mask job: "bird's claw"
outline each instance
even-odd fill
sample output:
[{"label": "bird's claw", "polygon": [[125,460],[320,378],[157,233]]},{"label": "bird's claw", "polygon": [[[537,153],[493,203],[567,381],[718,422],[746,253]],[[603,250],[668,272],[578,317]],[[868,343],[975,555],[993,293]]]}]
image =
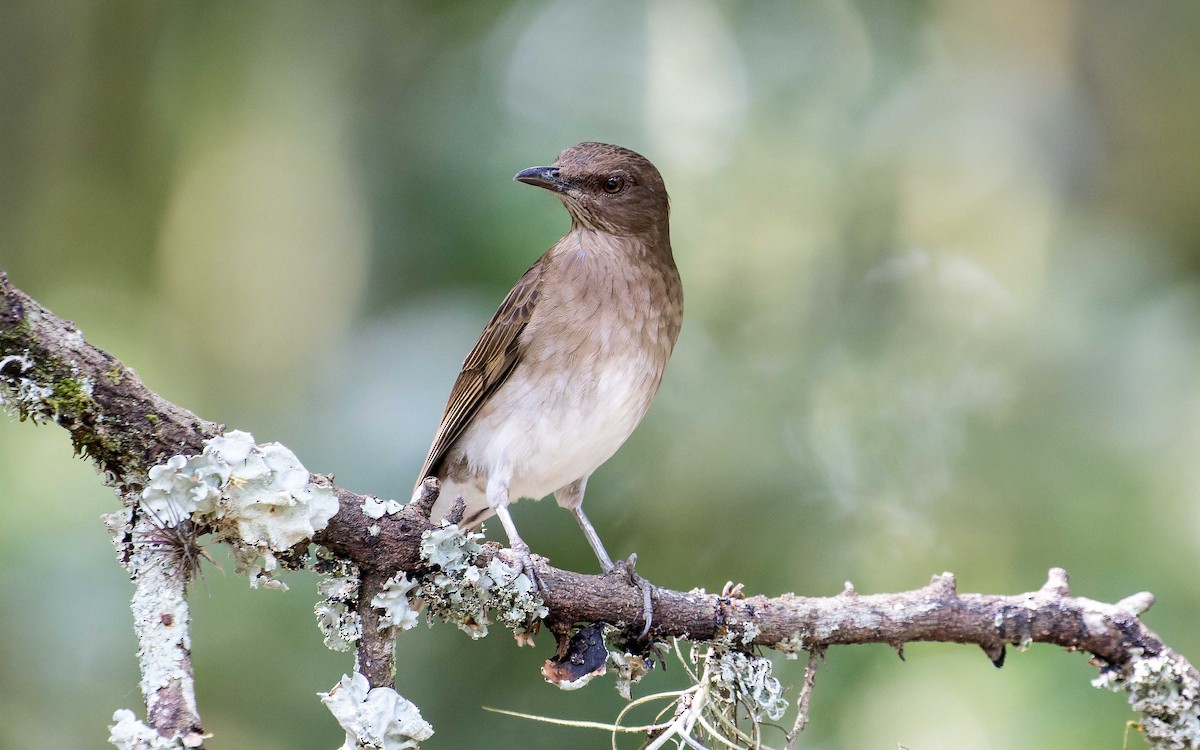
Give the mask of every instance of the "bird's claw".
[{"label": "bird's claw", "polygon": [[529,545],[522,540],[517,540],[510,545],[513,554],[523,573],[528,577],[542,599],[546,600],[546,591],[536,571],[536,567]]},{"label": "bird's claw", "polygon": [[611,571],[620,573],[631,585],[640,589],[643,595],[643,614],[644,626],[638,637],[639,641],[644,641],[650,632],[653,622],[653,594],[655,587],[647,580],[636,572],[635,568],[637,559],[637,555],[633,552],[628,559],[617,562]]}]

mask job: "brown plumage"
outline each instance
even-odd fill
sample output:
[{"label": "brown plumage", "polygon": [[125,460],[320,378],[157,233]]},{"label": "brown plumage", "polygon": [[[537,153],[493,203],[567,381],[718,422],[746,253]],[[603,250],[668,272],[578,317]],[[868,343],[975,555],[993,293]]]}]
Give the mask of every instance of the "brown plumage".
[{"label": "brown plumage", "polygon": [[540,498],[553,491],[559,503],[573,512],[606,572],[613,564],[580,507],[588,476],[617,450],[640,421],[658,387],[682,322],[682,288],[670,249],[668,197],[660,174],[647,159],[627,149],[600,143],[582,143],[564,151],[553,165],[522,170],[514,179],[554,191],[571,215],[571,229],[524,274],[503,302],[463,364],[419,478],[435,475],[443,482],[443,493],[433,511],[435,520],[461,495],[466,505],[463,525],[474,526],[493,513],[500,517],[514,549],[528,560],[528,549],[514,528],[506,505],[523,497]]}]

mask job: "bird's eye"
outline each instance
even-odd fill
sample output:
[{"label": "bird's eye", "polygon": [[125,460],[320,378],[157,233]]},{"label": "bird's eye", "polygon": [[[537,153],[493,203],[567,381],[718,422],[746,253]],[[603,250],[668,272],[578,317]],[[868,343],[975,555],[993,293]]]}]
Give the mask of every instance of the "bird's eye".
[{"label": "bird's eye", "polygon": [[610,176],[603,185],[605,192],[611,194],[615,194],[620,192],[625,186],[625,179],[620,176]]}]

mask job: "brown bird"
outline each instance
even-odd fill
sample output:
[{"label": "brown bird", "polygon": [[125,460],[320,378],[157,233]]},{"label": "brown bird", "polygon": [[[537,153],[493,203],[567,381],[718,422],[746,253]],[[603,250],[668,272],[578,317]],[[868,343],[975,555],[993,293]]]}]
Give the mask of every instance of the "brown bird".
[{"label": "brown bird", "polygon": [[640,154],[617,146],[586,141],[564,151],[553,165],[522,170],[513,179],[554,192],[571,216],[571,229],[522,276],[500,306],[462,366],[419,478],[437,476],[443,489],[431,516],[438,520],[460,496],[466,504],[461,526],[473,527],[494,513],[499,516],[512,547],[532,576],[530,552],[514,525],[507,505],[524,497],[539,499],[553,492],[559,505],[571,510],[606,573],[615,566],[581,507],[588,476],[615,453],[640,422],[658,388],[681,326],[684,305],[681,282],[673,259],[668,228],[668,195],[658,170]]}]

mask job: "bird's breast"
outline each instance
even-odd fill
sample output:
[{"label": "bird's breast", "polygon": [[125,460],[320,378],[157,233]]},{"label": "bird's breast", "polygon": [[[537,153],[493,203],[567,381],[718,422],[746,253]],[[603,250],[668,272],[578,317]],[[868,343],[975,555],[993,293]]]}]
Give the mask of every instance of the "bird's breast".
[{"label": "bird's breast", "polygon": [[606,256],[567,257],[564,268],[543,286],[537,310],[522,336],[520,359],[509,377],[483,407],[451,452],[482,478],[496,471],[511,472],[510,497],[541,497],[589,474],[614,454],[641,421],[659,385],[678,332],[680,311],[673,309],[670,282],[656,269],[609,262]]}]

